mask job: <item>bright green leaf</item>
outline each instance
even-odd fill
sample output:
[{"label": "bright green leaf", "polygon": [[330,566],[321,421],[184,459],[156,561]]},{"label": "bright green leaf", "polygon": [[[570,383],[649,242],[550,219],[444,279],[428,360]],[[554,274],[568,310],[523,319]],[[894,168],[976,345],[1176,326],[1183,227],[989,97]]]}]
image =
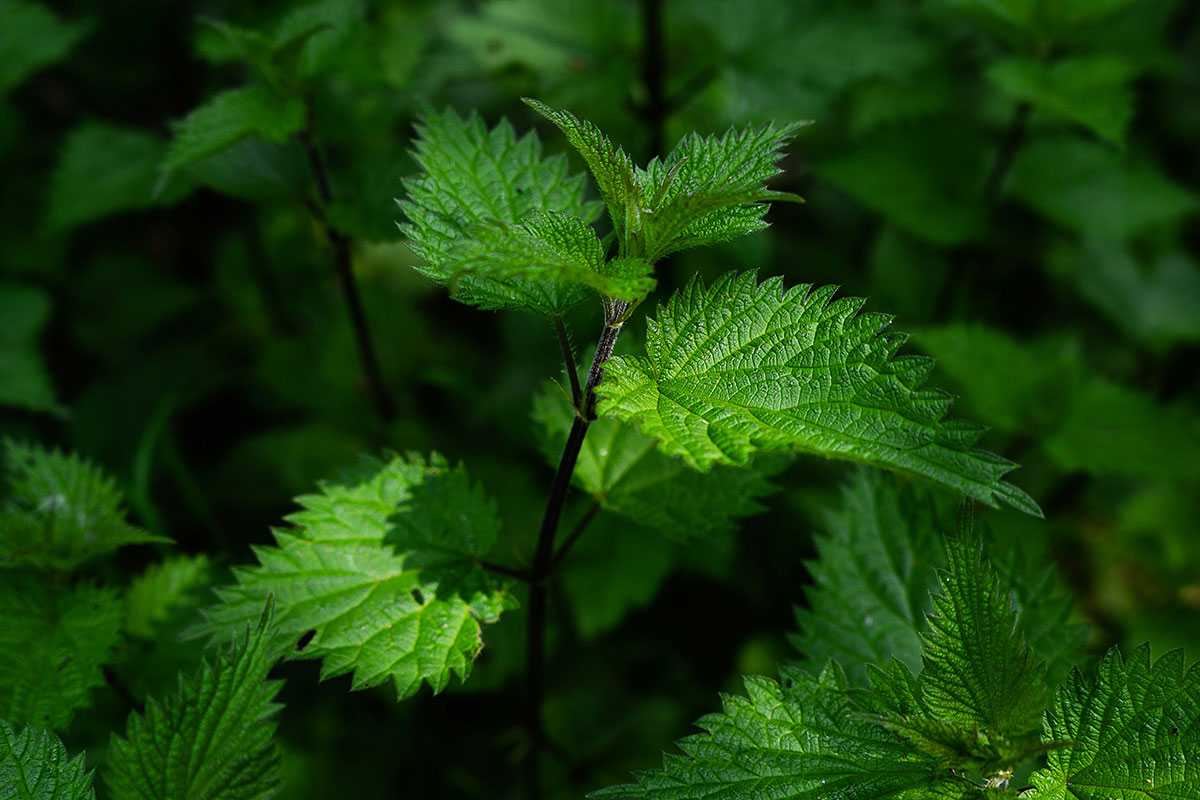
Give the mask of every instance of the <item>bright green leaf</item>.
[{"label": "bright green leaf", "polygon": [[915,755],[901,739],[864,718],[848,699],[845,678],[833,664],[818,677],[794,668],[781,668],[781,683],[762,677],[745,678],[747,697],[723,696],[724,713],[707,715],[696,723],[706,732],[677,742],[684,755],[666,755],[662,769],[635,774],[637,784],[617,787],[595,793],[591,797],[654,800],[701,797],[711,800],[755,800],[766,797],[795,800],[844,797],[859,800],[889,800],[964,796],[947,771],[940,775],[932,763]]},{"label": "bright green leaf", "polygon": [[510,224],[494,221],[478,224],[452,247],[443,265],[444,270],[454,275],[450,280],[452,286],[468,275],[483,279],[478,289],[481,294],[492,284],[502,285],[506,291],[491,303],[477,302],[482,307],[503,307],[506,297],[521,291],[522,287],[550,283],[567,283],[592,288],[603,295],[632,302],[645,298],[655,287],[651,263],[642,259],[621,261],[610,268],[606,265],[602,245],[594,230],[586,223],[569,214],[551,211],[536,211],[521,223]]},{"label": "bright green leaf", "polygon": [[124,737],[113,737],[105,779],[115,800],[264,800],[277,794],[279,783],[279,756],[272,738],[280,705],[273,700],[283,682],[265,680],[276,659],[271,647],[271,614],[269,606],[254,631],[247,630],[211,663],[206,660],[195,678],[181,681],[178,689],[163,700],[149,699],[143,714],[131,714]]},{"label": "bright green leaf", "polygon": [[27,564],[42,568],[69,571],[91,559],[126,545],[170,541],[130,525],[125,518],[122,495],[112,478],[79,456],[6,441],[4,446],[8,475],[8,497],[0,506],[0,567]]},{"label": "bright green leaf", "polygon": [[589,223],[599,210],[583,203],[583,177],[569,175],[566,160],[561,156],[542,159],[540,143],[532,133],[518,139],[506,120],[488,132],[476,115],[464,120],[452,111],[441,114],[428,114],[419,128],[415,157],[424,172],[403,182],[409,196],[399,204],[409,221],[401,227],[415,253],[424,262],[419,271],[442,284],[454,282],[457,300],[487,308],[522,309],[549,315],[559,313],[583,299],[587,293],[577,284],[512,277],[504,280],[467,275],[455,280],[453,256],[456,245],[477,226],[495,221],[511,225],[523,221],[537,211],[560,212]]},{"label": "bright green leaf", "polygon": [[45,225],[50,232],[61,231],[123,211],[169,205],[182,199],[191,189],[191,184],[173,175],[156,195],[160,166],[166,151],[166,143],[154,136],[141,131],[100,123],[85,123],[68,135],[50,184],[50,193]]},{"label": "bright green leaf", "polygon": [[990,565],[982,559],[980,539],[968,530],[946,540],[948,568],[939,574],[941,591],[933,597],[934,612],[926,617],[931,629],[922,639],[924,667],[919,677],[923,699],[937,719],[970,729],[977,729],[1017,738],[1038,730],[1046,694],[1045,666],[1026,642],[1009,594]]},{"label": "bright green leaf", "polygon": [[1070,742],[1065,748],[1050,750],[1046,767],[1033,775],[1034,790],[1026,795],[1033,800],[1164,800],[1200,796],[1200,771],[1196,768],[1200,753],[1200,664],[1187,668],[1182,649],[1168,652],[1151,665],[1149,644],[1140,646],[1125,661],[1115,647],[1085,675],[1076,670],[1059,689],[1046,715],[1045,742]]},{"label": "bright green leaf", "polygon": [[[759,499],[778,490],[768,479],[784,467],[784,461],[763,456],[748,469],[717,467],[701,474],[680,460],[666,456],[655,447],[655,441],[639,433],[634,426],[612,418],[601,418],[591,423],[576,464],[574,483],[599,501],[601,507],[673,539],[687,540],[731,530],[736,519],[763,511]],[[557,389],[549,388],[535,399],[533,415],[542,434],[541,447],[550,463],[558,462],[575,414],[568,399]]]},{"label": "bright green leaf", "polygon": [[0,718],[55,729],[65,729],[74,711],[90,705],[90,690],[106,682],[100,668],[107,662],[118,639],[121,622],[121,604],[115,592],[85,584],[63,588],[51,586],[42,576],[25,570],[0,570],[0,689]]},{"label": "bright green leaf", "polygon": [[492,545],[500,528],[495,509],[478,488],[471,485],[464,470],[435,457],[428,461],[395,457],[386,462],[367,460],[360,472],[339,483],[322,483],[321,493],[297,498],[303,509],[286,518],[292,526],[274,531],[277,546],[255,548],[261,565],[235,570],[238,584],[217,591],[224,603],[207,611],[203,630],[220,637],[246,625],[273,594],[279,606],[273,647],[289,648],[311,631],[302,649],[290,653],[295,658],[323,658],[323,678],[353,672],[353,688],[364,688],[393,680],[401,699],[416,694],[423,681],[440,692],[454,673],[465,679],[482,647],[481,624],[495,621],[512,602],[503,585],[475,563]]},{"label": "bright green leaf", "polygon": [[765,188],[765,182],[781,172],[776,165],[786,144],[805,123],[793,123],[777,127],[773,125],[729,131],[721,137],[693,134],[684,138],[665,159],[653,159],[639,178],[646,191],[647,208],[633,210],[627,225],[628,236],[643,239],[644,256],[652,263],[673,252],[728,240],[763,229],[768,225],[762,218],[771,200],[800,200],[794,195]]},{"label": "bright green leaf", "polygon": [[524,102],[559,128],[569,143],[585,160],[611,217],[614,229],[619,239],[626,235],[628,219],[646,206],[645,189],[631,158],[621,149],[614,146],[605,134],[589,121],[580,120],[568,111],[555,109],[531,98],[523,98]]},{"label": "bright green leaf", "polygon": [[164,165],[168,172],[224,150],[247,138],[255,137],[269,142],[282,143],[303,128],[305,120],[305,105],[300,99],[284,96],[266,86],[254,85],[225,91],[217,95],[178,122]]},{"label": "bright green leaf", "polygon": [[1038,112],[1080,124],[1114,144],[1123,145],[1126,131],[1134,113],[1134,95],[1130,84],[1135,72],[1126,61],[1108,55],[1071,58],[1049,63],[1027,58],[1012,58],[997,62],[988,69],[987,77],[1013,100],[1032,103]]},{"label": "bright green leaf", "polygon": [[75,22],[64,23],[42,3],[22,0],[0,0],[0,58],[0,93],[6,92],[20,84],[28,77],[40,69],[62,59],[87,32],[90,27],[89,23]]},{"label": "bright green leaf", "polygon": [[895,357],[905,337],[881,332],[891,319],[880,313],[859,313],[863,301],[850,298],[831,301],[836,287],[796,286],[784,293],[781,278],[758,283],[753,273],[727,273],[707,288],[697,279],[675,295],[649,324],[646,357],[619,356],[607,364],[605,381],[599,385],[600,413],[636,423],[643,433],[658,440],[662,451],[705,471],[715,464],[745,464],[755,452],[801,452],[862,462],[914,474],[949,486],[991,506],[1002,501],[1029,513],[1040,514],[1038,507],[1022,490],[1000,479],[1016,466],[1010,461],[973,447],[984,431],[979,425],[945,418],[952,398],[938,391],[921,388],[933,365],[928,359],[912,356]]},{"label": "bright green leaf", "polygon": [[12,800],[94,800],[95,796],[91,772],[85,772],[85,763],[83,754],[71,758],[60,740],[49,731],[28,727],[19,732],[5,721],[0,719],[0,796]]}]

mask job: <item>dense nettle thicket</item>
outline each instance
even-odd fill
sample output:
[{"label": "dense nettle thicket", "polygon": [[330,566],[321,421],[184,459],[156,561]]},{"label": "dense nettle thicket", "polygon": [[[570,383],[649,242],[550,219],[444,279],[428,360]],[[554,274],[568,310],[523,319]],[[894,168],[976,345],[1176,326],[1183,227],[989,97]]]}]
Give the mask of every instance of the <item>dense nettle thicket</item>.
[{"label": "dense nettle thicket", "polygon": [[166,3],[0,1],[0,666],[0,798],[248,800],[267,797],[610,798],[1078,799],[1200,797],[1200,576],[1200,105],[1200,4],[1192,0],[487,0],[291,0]]}]

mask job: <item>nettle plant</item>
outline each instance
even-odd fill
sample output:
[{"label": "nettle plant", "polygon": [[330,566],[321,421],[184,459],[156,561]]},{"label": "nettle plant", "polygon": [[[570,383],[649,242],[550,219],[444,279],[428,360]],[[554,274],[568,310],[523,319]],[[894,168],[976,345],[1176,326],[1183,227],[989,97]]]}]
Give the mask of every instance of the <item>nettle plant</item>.
[{"label": "nettle plant", "polygon": [[[279,756],[272,739],[278,682],[266,678],[279,659],[321,659],[323,677],[351,674],[354,689],[391,683],[400,699],[468,675],[487,638],[485,628],[505,613],[526,613],[527,794],[541,796],[540,754],[551,745],[543,725],[548,586],[570,564],[569,551],[599,513],[618,515],[678,539],[726,530],[755,510],[790,455],[802,453],[861,462],[818,544],[807,608],[798,613],[797,662],[781,668],[779,681],[755,676],[656,770],[592,796],[611,798],[1175,798],[1200,796],[1200,673],[1176,650],[1152,661],[1146,645],[1125,657],[1114,649],[1082,670],[1077,659],[1085,634],[1048,568],[1030,562],[1019,542],[986,541],[973,525],[975,502],[1042,514],[1030,496],[1002,479],[1016,464],[975,447],[983,427],[947,417],[951,398],[924,385],[933,363],[898,353],[905,337],[886,331],[891,319],[828,287],[793,286],[744,271],[686,284],[647,320],[644,355],[613,355],[619,334],[655,286],[654,265],[670,254],[761,230],[768,202],[799,199],[765,186],[797,124],[688,137],[666,157],[639,168],[592,124],[530,100],[585,159],[603,202],[585,202],[583,177],[569,173],[565,157],[543,157],[537,137],[450,113],[426,115],[414,153],[423,172],[406,182],[403,229],[425,273],[474,307],[539,313],[555,323],[566,359],[566,385],[536,395],[534,419],[556,467],[532,558],[523,566],[488,560],[504,536],[499,511],[463,468],[435,455],[374,458],[299,500],[295,511],[192,629],[223,647],[172,695],[148,702],[112,740],[103,779],[115,798],[261,798],[279,791]],[[161,610],[202,582],[203,561],[173,558],[152,567],[122,591],[79,576],[84,561],[153,538],[125,522],[114,484],[78,458],[11,443],[7,449],[9,492],[0,520],[0,713],[0,797],[93,798],[92,778],[54,735],[88,699],[120,639],[151,635]],[[604,315],[590,366],[582,377],[562,319],[563,311],[598,294]],[[965,495],[954,531],[946,534],[933,490],[890,479],[870,466],[921,478]],[[596,500],[565,538],[557,535],[572,486]],[[606,237],[593,226],[606,208]]]}]

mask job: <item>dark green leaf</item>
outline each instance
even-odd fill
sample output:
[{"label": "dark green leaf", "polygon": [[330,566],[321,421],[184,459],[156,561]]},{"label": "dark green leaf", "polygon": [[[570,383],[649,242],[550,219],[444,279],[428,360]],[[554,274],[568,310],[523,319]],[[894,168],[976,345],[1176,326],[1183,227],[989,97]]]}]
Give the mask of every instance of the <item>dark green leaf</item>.
[{"label": "dark green leaf", "polygon": [[4,720],[0,720],[0,796],[10,800],[94,800],[95,794],[92,784],[92,772],[86,772],[83,754],[71,758],[60,740],[48,731],[28,727],[19,733]]},{"label": "dark green leaf", "polygon": [[204,661],[196,678],[180,681],[179,689],[162,700],[150,698],[143,713],[131,714],[124,737],[113,736],[105,779],[115,800],[265,800],[276,795],[280,781],[278,752],[272,740],[280,704],[273,701],[283,681],[265,680],[276,659],[271,648],[271,607],[261,617],[256,630],[247,630],[212,662]]},{"label": "dark green leaf", "polygon": [[115,592],[82,583],[70,588],[55,587],[33,572],[22,570],[4,570],[0,572],[0,686],[0,718],[55,729],[66,728],[75,710],[89,706],[91,690],[106,682],[100,668],[110,659],[121,628],[121,604]]}]

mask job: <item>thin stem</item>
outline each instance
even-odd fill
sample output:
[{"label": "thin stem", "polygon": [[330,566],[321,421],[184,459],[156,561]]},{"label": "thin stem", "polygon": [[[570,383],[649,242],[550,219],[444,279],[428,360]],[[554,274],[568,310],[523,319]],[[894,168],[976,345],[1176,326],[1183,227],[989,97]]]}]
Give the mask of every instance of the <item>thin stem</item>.
[{"label": "thin stem", "polygon": [[646,101],[642,110],[648,130],[648,144],[651,157],[662,155],[665,138],[665,124],[668,113],[668,106],[664,89],[665,68],[663,22],[663,0],[641,0],[642,37],[642,77],[646,92]]},{"label": "thin stem", "polygon": [[998,199],[1008,173],[1025,136],[1033,106],[1028,102],[1020,102],[1016,107],[1011,121],[1002,141],[985,186],[985,197],[989,203],[995,203]]},{"label": "thin stem", "polygon": [[305,126],[299,135],[316,183],[320,205],[310,205],[310,210],[323,229],[333,249],[335,271],[339,281],[350,318],[361,365],[366,375],[367,387],[380,418],[386,423],[395,417],[395,407],[385,388],[381,371],[357,284],[354,279],[350,239],[330,224],[324,210],[334,199],[325,164],[315,140],[310,108]]},{"label": "thin stem", "polygon": [[573,529],[567,538],[554,554],[551,564],[551,572],[556,571],[559,565],[590,524],[596,517],[601,509],[601,503],[597,499],[589,508]]},{"label": "thin stem", "polygon": [[578,411],[582,398],[582,394],[578,378],[578,372],[568,333],[561,316],[556,314],[553,318],[571,388],[573,405]]},{"label": "thin stem", "polygon": [[484,570],[514,578],[523,582],[531,582],[531,577],[530,573],[514,568],[509,567],[482,559],[476,558],[472,562],[479,566]]},{"label": "thin stem", "polygon": [[547,581],[554,567],[554,542],[575,467],[590,422],[595,418],[595,389],[603,379],[605,362],[611,357],[628,305],[619,301],[609,301],[606,305],[605,324],[585,385],[580,411],[575,417],[553,479],[539,532],[531,578],[527,640],[525,718],[531,749],[526,765],[527,792],[529,800],[541,800],[540,757],[546,742],[542,709],[545,692],[545,640],[547,613]]}]

